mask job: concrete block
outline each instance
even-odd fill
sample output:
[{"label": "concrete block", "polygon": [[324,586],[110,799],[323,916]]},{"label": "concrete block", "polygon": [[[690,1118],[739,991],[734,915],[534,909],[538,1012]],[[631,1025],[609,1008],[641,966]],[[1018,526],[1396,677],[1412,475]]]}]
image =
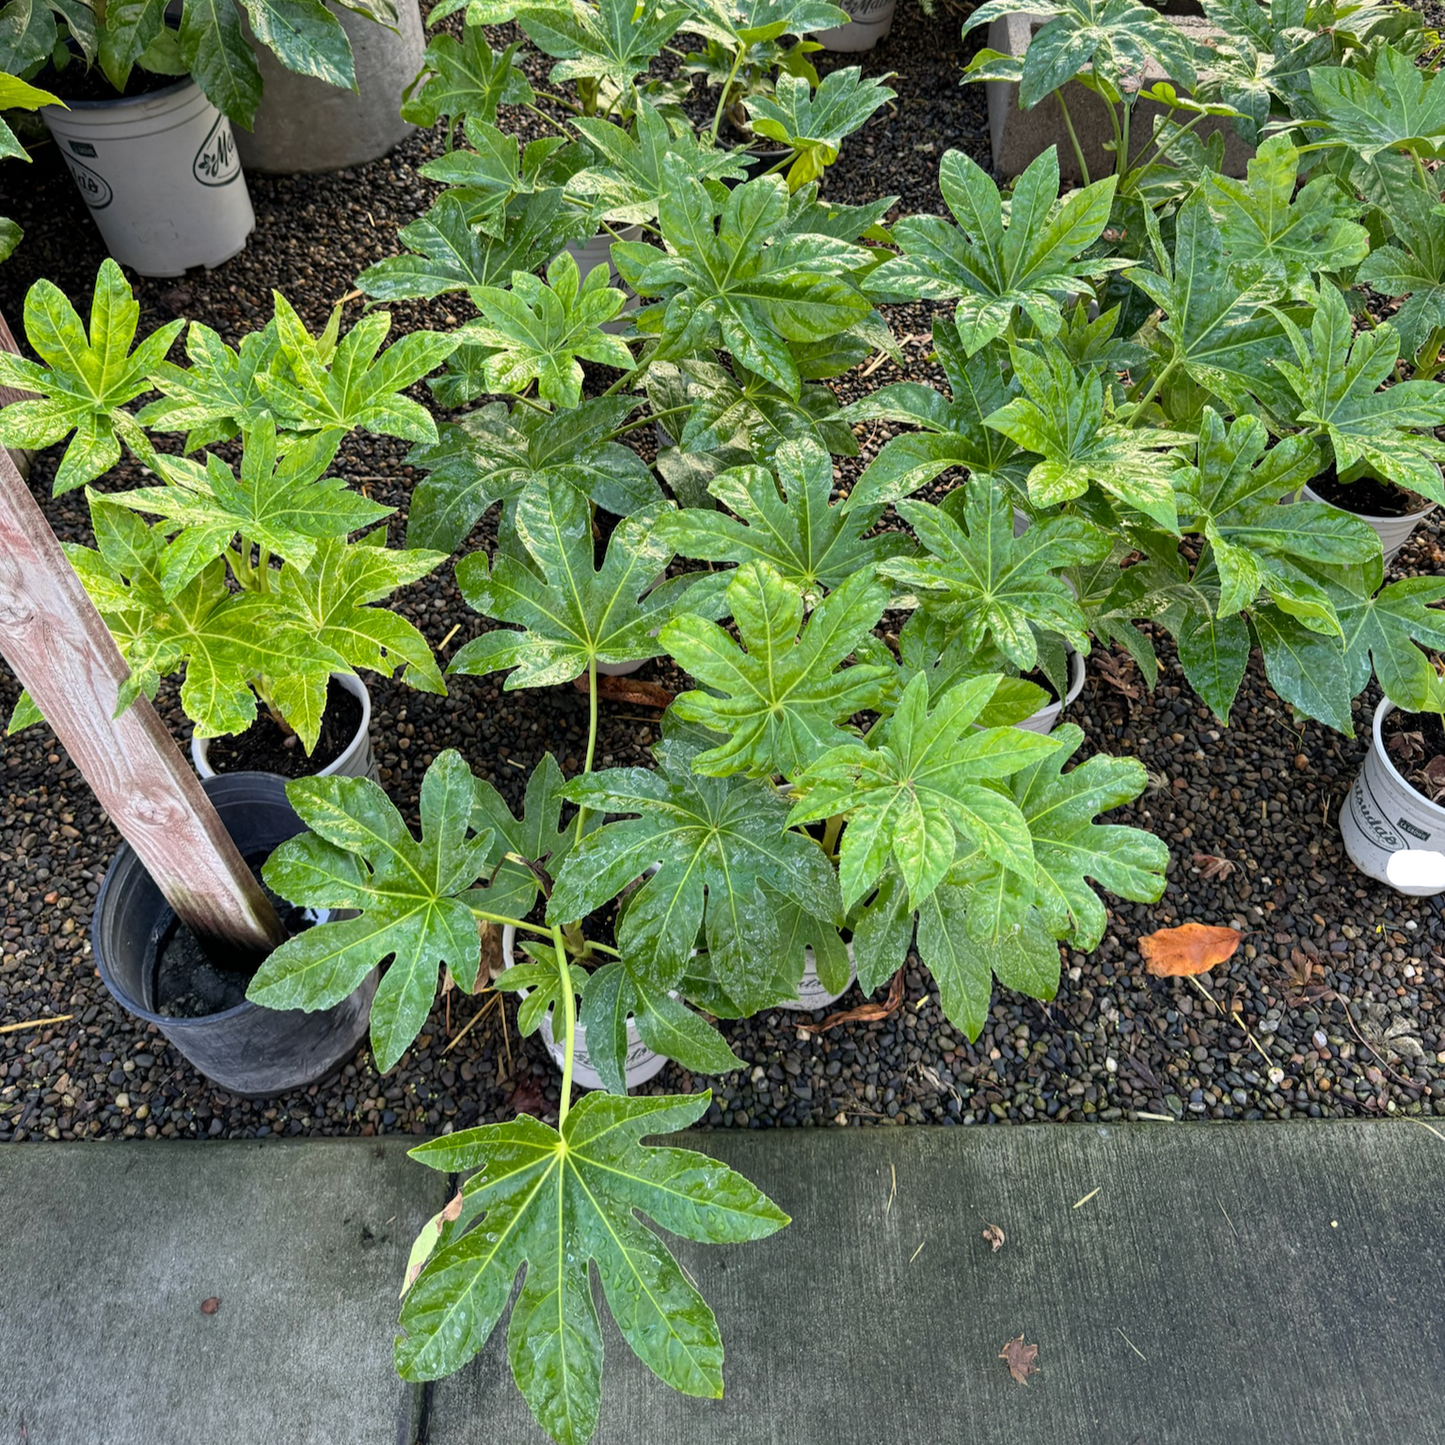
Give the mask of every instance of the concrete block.
[{"label": "concrete block", "polygon": [[415,1138],[360,1140],[23,1144],[0,1148],[0,1196],[6,1208],[0,1231],[0,1440],[31,1445],[398,1445],[411,1445],[421,1393],[398,1380],[391,1361],[398,1294],[411,1244],[420,1227],[444,1202],[446,1178],[405,1157]]},{"label": "concrete block", "polygon": [[267,48],[255,43],[243,14],[243,25],[255,51],[265,85],[252,133],[235,127],[237,148],[246,171],[285,174],[332,171],[362,165],[385,155],[416,128],[400,119],[402,93],[419,72],[426,44],[418,0],[398,0],[398,28],[395,32],[334,3],[329,7],[345,29],[353,51],[358,93],[286,70]]},{"label": "concrete block", "polygon": [[[1018,108],[1019,86],[1001,81],[985,82],[994,172],[1001,178],[1013,179],[1051,145],[1057,145],[1061,179],[1065,185],[1080,185],[1083,180],[1058,100],[1051,95],[1028,111]],[[1061,90],[1093,181],[1115,172],[1114,154],[1103,147],[1114,138],[1106,103],[1075,80]],[[1047,23],[1048,16],[1020,12],[998,18],[990,25],[987,42],[990,49],[1022,58],[1035,33]],[[1241,138],[1228,118],[1206,117],[1192,132],[1204,138],[1219,130],[1225,137],[1224,174],[1241,177],[1255,150]],[[1131,160],[1137,158],[1150,143],[1155,115],[1166,112],[1154,102],[1138,102],[1133,109],[1130,142]],[[1218,32],[1208,22],[1196,16],[1170,14],[1165,17],[1202,43]],[[1153,66],[1143,75],[1144,88],[1169,77]]]},{"label": "concrete block", "polygon": [[[1438,1300],[1445,1250],[1436,1202],[1445,1186],[1445,1145],[1434,1131],[1406,1122],[780,1130],[690,1136],[686,1143],[724,1158],[769,1192],[795,1221],[772,1239],[731,1248],[681,1244],[678,1255],[719,1318],[726,1349],[726,1398],[712,1402],[676,1396],[640,1365],[608,1322],[599,1445],[1283,1445],[1358,1445],[1371,1441],[1445,1445],[1445,1315]],[[502,1328],[470,1368],[435,1386],[427,1445],[546,1445],[510,1377]],[[1038,1346],[1038,1374],[1015,1384],[998,1352],[1017,1335]],[[986,1223],[1001,1227],[1006,1241],[996,1253],[982,1236]]]}]

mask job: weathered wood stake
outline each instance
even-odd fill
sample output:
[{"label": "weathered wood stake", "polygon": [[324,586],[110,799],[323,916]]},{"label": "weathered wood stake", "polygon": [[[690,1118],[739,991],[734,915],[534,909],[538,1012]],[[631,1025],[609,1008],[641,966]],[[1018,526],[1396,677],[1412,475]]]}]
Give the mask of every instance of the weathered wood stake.
[{"label": "weathered wood stake", "polygon": [[129,670],[107,628],[9,455],[0,447],[0,652],[28,691],[122,836],[131,844],[170,905],[219,965],[251,968],[286,937],[279,918],[150,702],[141,696],[119,718],[114,716],[118,692]]}]

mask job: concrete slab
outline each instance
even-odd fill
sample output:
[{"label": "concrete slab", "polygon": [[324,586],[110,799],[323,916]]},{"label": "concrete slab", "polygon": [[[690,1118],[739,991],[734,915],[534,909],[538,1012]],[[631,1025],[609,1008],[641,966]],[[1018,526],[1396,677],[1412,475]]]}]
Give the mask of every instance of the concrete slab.
[{"label": "concrete slab", "polygon": [[[795,1224],[770,1241],[729,1249],[684,1245],[681,1257],[720,1317],[727,1346],[728,1397],[720,1403],[681,1399],[646,1374],[610,1325],[600,1445],[1264,1445],[1356,1445],[1369,1440],[1445,1443],[1445,1311],[1440,1290],[1445,1259],[1445,1137],[1407,1123],[787,1131],[699,1137],[698,1144],[745,1171],[794,1215]],[[511,1382],[499,1337],[469,1369],[434,1388],[428,1445],[527,1444],[544,1440]],[[1039,1347],[1038,1371],[1026,1386],[1013,1382],[998,1351],[1018,1334]],[[986,1223],[1001,1226],[1007,1242],[995,1253],[981,1236]]]},{"label": "concrete slab", "polygon": [[[1058,100],[1051,95],[1027,111],[1018,106],[1019,86],[1002,81],[987,81],[986,87],[994,172],[1002,178],[1013,179],[1051,145],[1058,145],[1061,184],[1080,185],[1083,179]],[[1114,138],[1106,103],[1077,81],[1070,81],[1061,91],[1093,181],[1114,173],[1115,157],[1103,147]],[[1000,53],[1023,57],[1035,33],[1047,22],[1048,16],[1019,12],[992,21],[986,44]],[[1229,119],[1208,116],[1194,130],[1203,138],[1220,131],[1224,137],[1223,174],[1242,178],[1255,149],[1240,137]],[[1152,143],[1154,117],[1165,110],[1150,100],[1136,103],[1131,120],[1130,159],[1138,159]],[[1207,45],[1219,32],[1196,16],[1171,14],[1165,16],[1201,45]],[[1151,65],[1142,79],[1145,87],[1168,78],[1162,70]]]},{"label": "concrete slab", "polygon": [[[408,1139],[127,1144],[19,1145],[0,1150],[0,1440],[28,1445],[392,1445],[408,1434],[418,1402],[390,1365],[397,1295],[411,1242],[423,1222],[444,1202],[445,1178],[405,1158]],[[202,1313],[203,1300],[219,1298],[215,1314]]]}]

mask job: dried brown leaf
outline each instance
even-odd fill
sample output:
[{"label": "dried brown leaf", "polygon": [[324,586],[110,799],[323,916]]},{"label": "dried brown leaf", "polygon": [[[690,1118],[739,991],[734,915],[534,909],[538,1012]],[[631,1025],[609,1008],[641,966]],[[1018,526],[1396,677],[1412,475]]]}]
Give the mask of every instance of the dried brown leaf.
[{"label": "dried brown leaf", "polygon": [[[603,700],[664,711],[673,702],[675,694],[659,684],[627,676],[615,676],[602,674],[597,677],[598,696]],[[574,688],[585,693],[588,689],[588,681],[585,675],[574,680]]]},{"label": "dried brown leaf", "polygon": [[1194,866],[1205,879],[1225,879],[1235,871],[1236,866],[1232,861],[1220,856],[1203,853],[1194,853],[1193,858]]},{"label": "dried brown leaf", "polygon": [[1100,652],[1093,655],[1090,660],[1103,681],[1129,700],[1138,700],[1142,694],[1130,677],[1136,672],[1132,663],[1121,663],[1120,659],[1111,653]]},{"label": "dried brown leaf", "polygon": [[484,920],[479,923],[479,930],[481,966],[478,971],[475,993],[483,991],[492,980],[500,976],[504,969],[502,950],[502,931],[499,925]]},{"label": "dried brown leaf", "polygon": [[1037,1371],[1038,1344],[1024,1344],[1024,1338],[1022,1334],[1007,1342],[1001,1350],[999,1356],[1007,1362],[1010,1373],[1015,1381],[1021,1384],[1026,1384],[1029,1375]]},{"label": "dried brown leaf", "polygon": [[1159,977],[1193,976],[1202,973],[1233,956],[1244,936],[1233,928],[1189,922],[1176,927],[1162,929],[1139,939],[1138,946],[1150,974]]},{"label": "dried brown leaf", "polygon": [[995,1224],[987,1224],[982,1233],[982,1238],[990,1244],[992,1251],[996,1252],[1003,1247],[1006,1238],[1003,1230]]},{"label": "dried brown leaf", "polygon": [[821,1033],[847,1022],[869,1022],[882,1020],[892,1015],[901,1005],[903,998],[903,972],[901,968],[894,978],[885,1003],[869,1003],[828,1016],[820,1024],[800,1023],[797,1027],[803,1032]]}]

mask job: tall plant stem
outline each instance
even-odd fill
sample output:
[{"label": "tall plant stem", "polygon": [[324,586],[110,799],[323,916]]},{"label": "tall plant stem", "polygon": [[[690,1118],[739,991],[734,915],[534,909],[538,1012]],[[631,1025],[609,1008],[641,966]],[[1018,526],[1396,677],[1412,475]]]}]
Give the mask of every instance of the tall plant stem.
[{"label": "tall plant stem", "polygon": [[566,949],[560,927],[554,927],[550,930],[559,971],[560,992],[564,1010],[565,1029],[563,1053],[563,1072],[558,1115],[558,1127],[559,1133],[565,1124],[570,1106],[574,1068],[576,1020],[576,1007]]},{"label": "tall plant stem", "polygon": [[747,47],[741,47],[736,55],[726,83],[722,87],[709,134],[709,145],[716,145],[722,116],[726,106],[728,95],[742,65]]},{"label": "tall plant stem", "polygon": [[1083,184],[1090,185],[1090,173],[1067,105],[1063,97],[1062,90],[1057,90],[1055,94],[1059,104],[1066,130],[1079,166]]},{"label": "tall plant stem", "polygon": [[[596,659],[594,655],[589,661],[588,677],[589,707],[589,731],[583,771],[585,775],[592,772],[598,728],[598,695]],[[576,822],[576,841],[580,842],[583,837],[587,810],[585,806],[579,804]]]}]

